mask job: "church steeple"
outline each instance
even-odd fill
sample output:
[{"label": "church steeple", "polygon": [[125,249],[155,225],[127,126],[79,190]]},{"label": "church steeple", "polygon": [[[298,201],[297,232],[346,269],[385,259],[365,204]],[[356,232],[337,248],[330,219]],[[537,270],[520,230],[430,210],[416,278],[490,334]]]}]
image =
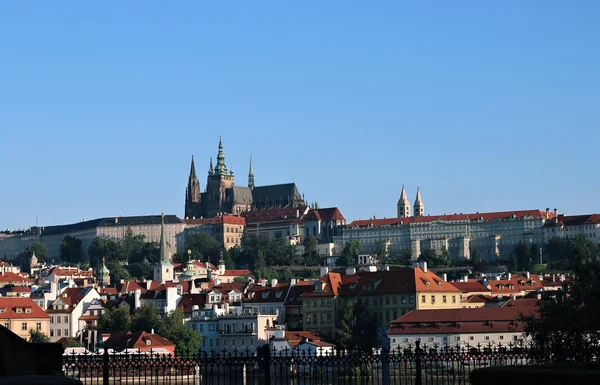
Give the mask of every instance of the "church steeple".
[{"label": "church steeple", "polygon": [[164,212],[161,217],[161,226],[160,249],[160,259],[159,263],[155,265],[154,276],[155,281],[165,282],[173,280],[173,266],[169,258],[165,234],[164,217]]},{"label": "church steeple", "polygon": [[193,154],[192,156],[190,173],[186,190],[185,209],[185,218],[192,218],[199,215],[199,206],[201,197],[200,194],[200,186],[199,181],[196,174]]},{"label": "church steeple", "polygon": [[414,216],[424,216],[424,205],[419,188],[417,188],[417,193],[414,205]]},{"label": "church steeple", "polygon": [[210,157],[210,159],[208,175],[211,176],[214,174],[213,164],[212,157]]},{"label": "church steeple", "polygon": [[252,190],[254,187],[255,186],[254,181],[254,177],[252,161],[252,155],[250,155],[250,161],[248,179],[248,187]]},{"label": "church steeple", "polygon": [[410,217],[410,200],[409,202],[405,189],[403,184],[400,197],[397,204],[397,216],[400,218]]},{"label": "church steeple", "polygon": [[217,160],[217,163],[214,172],[215,175],[227,175],[227,167],[225,164],[225,157],[223,151],[223,147],[221,137],[219,141]]}]

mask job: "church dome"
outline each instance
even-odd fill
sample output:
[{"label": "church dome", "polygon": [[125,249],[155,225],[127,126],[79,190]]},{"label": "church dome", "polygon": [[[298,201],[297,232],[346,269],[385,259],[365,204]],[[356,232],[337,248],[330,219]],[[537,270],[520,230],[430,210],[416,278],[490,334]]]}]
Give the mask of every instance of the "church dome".
[{"label": "church dome", "polygon": [[108,268],[103,264],[102,267],[101,271],[100,269],[100,273],[102,276],[106,276],[110,275],[110,272]]},{"label": "church dome", "polygon": [[193,269],[191,263],[189,263],[186,270],[179,276],[179,279],[180,281],[185,280],[191,280],[199,276],[198,272]]}]

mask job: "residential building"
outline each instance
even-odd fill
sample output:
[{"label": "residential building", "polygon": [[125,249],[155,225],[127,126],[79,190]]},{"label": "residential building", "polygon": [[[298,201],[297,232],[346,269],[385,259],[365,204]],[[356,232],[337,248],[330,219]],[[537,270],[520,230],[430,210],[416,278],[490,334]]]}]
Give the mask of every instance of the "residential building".
[{"label": "residential building", "polygon": [[520,314],[530,314],[535,311],[535,307],[518,306],[520,307],[453,309],[427,310],[414,310],[393,321],[388,330],[391,349],[402,348],[413,345],[418,341],[425,345],[430,346],[434,345],[455,347],[476,346],[480,344],[484,347],[489,345],[496,346],[500,344],[506,345],[525,340],[525,324],[517,321]]},{"label": "residential building", "polygon": [[90,302],[88,306],[84,309],[82,314],[79,318],[79,323],[78,330],[82,331],[89,330],[96,330],[100,318],[105,311],[102,299],[94,298]]},{"label": "residential building", "polygon": [[214,168],[211,156],[210,160],[205,192],[201,192],[200,184],[197,176],[193,156],[192,159],[185,200],[185,218],[188,219],[213,217],[222,214],[230,214],[237,215],[250,210],[261,210],[269,208],[276,208],[295,207],[304,205],[304,201],[295,184],[291,183],[277,185],[255,186],[255,180],[251,157],[248,178],[248,186],[236,186],[234,182],[234,171],[226,166],[222,142],[220,138],[218,148],[217,162]]},{"label": "residential building", "polygon": [[268,339],[271,350],[278,352],[286,352],[311,356],[319,356],[332,354],[335,347],[334,345],[326,342],[323,339],[318,333],[308,332],[294,332],[288,331],[281,327],[277,328],[270,328],[268,331]]},{"label": "residential building", "polygon": [[555,237],[566,239],[572,239],[578,236],[582,236],[592,241],[596,244],[600,244],[600,214],[590,214],[584,215],[566,216],[562,214],[558,214],[555,208],[554,213],[554,218],[546,223],[543,230],[544,236],[544,241],[546,242]]},{"label": "residential building", "polygon": [[0,273],[0,288],[6,286],[10,285],[19,286],[29,286],[34,283],[33,279],[27,277],[27,274],[21,273],[17,274],[10,272],[6,272],[4,273]]},{"label": "residential building", "polygon": [[20,274],[20,267],[12,265],[11,263],[1,260],[0,261],[0,274],[2,274],[8,272],[16,274]]},{"label": "residential building", "polygon": [[223,350],[231,350],[246,351],[244,350],[254,351],[268,342],[267,332],[268,328],[276,323],[276,316],[259,314],[245,311],[240,314],[219,316],[210,310],[196,309],[193,313],[192,319],[187,322],[186,326],[191,328],[202,336],[202,351],[208,352],[212,350],[218,351]]},{"label": "residential building", "polygon": [[5,327],[21,337],[25,339],[29,339],[29,330],[37,330],[48,336],[50,333],[50,317],[40,307],[35,304],[31,298],[23,297],[0,297],[0,323]]},{"label": "residential building", "polygon": [[63,290],[59,295],[46,310],[50,318],[50,340],[53,342],[57,341],[63,337],[77,337],[82,330],[80,327],[80,318],[95,299],[98,300],[101,298],[98,292],[92,287],[70,287]]},{"label": "residential building", "polygon": [[346,227],[346,220],[337,207],[333,207],[329,208],[320,208],[310,210],[303,219],[305,231],[305,237],[311,236],[315,236],[319,243],[323,243],[328,244],[333,242],[333,237],[341,236],[344,228]]},{"label": "residential building", "polygon": [[364,305],[368,314],[375,319],[379,327],[387,327],[392,320],[414,309],[434,309],[457,308],[461,307],[461,291],[426,268],[426,263],[422,263],[417,267],[404,269],[369,272],[356,272],[354,268],[348,269],[345,275],[329,272],[326,267],[322,272],[322,278],[315,283],[314,291],[302,294],[303,328],[307,331],[317,331],[324,335],[332,336],[337,324],[343,317],[346,305],[351,301],[356,301]]},{"label": "residential building", "polygon": [[272,239],[277,239],[282,238],[293,244],[301,243],[304,238],[304,225],[303,218],[309,211],[309,206],[295,206],[282,208],[259,210],[246,212],[241,215],[245,218],[245,237],[260,236],[266,236]]},{"label": "residential building", "polygon": [[109,334],[104,342],[104,348],[114,351],[120,352],[124,351],[130,354],[149,353],[161,355],[168,355],[175,356],[175,351],[176,345],[163,337],[153,333],[148,333],[144,331],[133,333],[130,331],[119,331]]},{"label": "residential building", "polygon": [[285,324],[288,331],[299,331],[303,330],[303,309],[302,302],[303,304],[302,296],[304,293],[308,293],[314,291],[314,283],[310,280],[297,280],[293,279],[290,285],[290,290],[285,303]]},{"label": "residential building", "polygon": [[286,311],[285,306],[291,285],[289,284],[279,284],[277,279],[273,279],[268,286],[267,281],[263,280],[261,285],[251,285],[247,288],[246,295],[242,303],[244,310],[261,314],[275,316],[276,323],[279,325],[284,325]]},{"label": "residential building", "polygon": [[245,218],[241,216],[227,215],[219,215],[211,218],[203,218],[185,219],[186,229],[179,236],[178,244],[182,250],[186,239],[190,236],[196,234],[206,234],[215,238],[227,250],[236,246],[241,247],[245,224]]},{"label": "residential building", "polygon": [[377,242],[383,240],[387,242],[389,254],[396,254],[406,249],[411,251],[413,259],[418,258],[422,250],[433,249],[439,252],[446,248],[453,259],[470,258],[471,251],[478,250],[483,260],[508,259],[511,251],[518,242],[524,242],[530,245],[544,245],[544,225],[555,217],[549,211],[543,212],[539,210],[516,211],[464,214],[421,216],[360,220],[351,222],[342,234],[342,244],[344,245],[351,240],[358,240],[362,246],[361,253],[373,253]]}]

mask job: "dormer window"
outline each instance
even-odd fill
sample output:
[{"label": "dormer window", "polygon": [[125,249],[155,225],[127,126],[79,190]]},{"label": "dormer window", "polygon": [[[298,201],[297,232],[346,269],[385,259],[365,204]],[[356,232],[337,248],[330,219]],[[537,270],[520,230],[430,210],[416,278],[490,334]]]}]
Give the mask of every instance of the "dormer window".
[{"label": "dormer window", "polygon": [[21,314],[22,313],[22,309],[21,308],[17,308],[16,311],[16,313]]},{"label": "dormer window", "polygon": [[425,284],[426,286],[430,286],[430,282],[428,281],[426,281]]},{"label": "dormer window", "polygon": [[146,340],[146,345],[149,346],[151,346],[151,340],[149,339]]},{"label": "dormer window", "polygon": [[440,286],[442,286],[442,282],[440,280],[438,283],[438,286],[442,287]]},{"label": "dormer window", "polygon": [[264,299],[268,298],[269,294],[269,292],[265,292],[263,293],[262,294],[262,298]]},{"label": "dormer window", "polygon": [[32,312],[31,308],[25,308],[25,313],[31,313]]},{"label": "dormer window", "polygon": [[281,298],[281,297],[283,293],[284,292],[280,291],[276,293],[276,298]]}]

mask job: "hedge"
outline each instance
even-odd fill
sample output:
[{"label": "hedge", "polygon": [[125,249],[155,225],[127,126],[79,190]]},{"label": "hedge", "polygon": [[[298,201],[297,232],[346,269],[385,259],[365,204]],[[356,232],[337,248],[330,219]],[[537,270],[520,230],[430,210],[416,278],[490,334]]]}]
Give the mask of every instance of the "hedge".
[{"label": "hedge", "polygon": [[478,369],[471,372],[470,378],[473,385],[522,385],[526,384],[553,385],[592,385],[600,384],[600,363],[567,363],[525,366],[513,366],[493,367]]}]

